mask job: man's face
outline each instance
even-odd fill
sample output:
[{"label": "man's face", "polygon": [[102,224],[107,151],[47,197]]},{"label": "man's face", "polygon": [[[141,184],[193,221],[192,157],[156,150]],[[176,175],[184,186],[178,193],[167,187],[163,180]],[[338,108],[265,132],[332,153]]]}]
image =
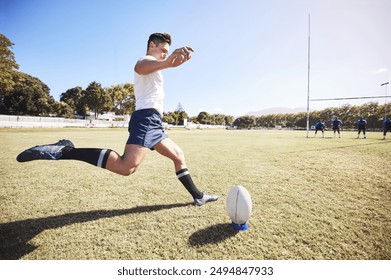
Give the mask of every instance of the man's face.
[{"label": "man's face", "polygon": [[169,44],[165,42],[164,43],[160,43],[156,46],[154,42],[150,42],[150,45],[148,50],[148,54],[154,56],[157,60],[161,61],[166,59],[168,55],[169,49]]}]

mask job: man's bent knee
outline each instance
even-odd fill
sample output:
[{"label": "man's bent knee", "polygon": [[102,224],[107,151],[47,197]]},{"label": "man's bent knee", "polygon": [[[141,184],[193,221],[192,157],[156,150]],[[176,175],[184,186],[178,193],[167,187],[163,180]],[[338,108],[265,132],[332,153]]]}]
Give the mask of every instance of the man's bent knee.
[{"label": "man's bent knee", "polygon": [[107,169],[117,174],[124,176],[129,176],[136,172],[139,166],[139,164],[126,165],[124,164],[118,164],[120,165],[110,166]]},{"label": "man's bent knee", "polygon": [[124,176],[129,176],[135,173],[138,169],[138,165],[136,165],[134,166],[125,168],[121,168],[117,173]]}]

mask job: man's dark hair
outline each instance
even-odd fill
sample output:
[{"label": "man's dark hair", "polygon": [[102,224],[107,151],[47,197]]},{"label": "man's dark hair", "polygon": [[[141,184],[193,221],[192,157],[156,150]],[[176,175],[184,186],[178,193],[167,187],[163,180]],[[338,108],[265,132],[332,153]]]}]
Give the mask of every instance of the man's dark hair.
[{"label": "man's dark hair", "polygon": [[161,43],[169,43],[167,44],[171,45],[171,35],[167,33],[154,33],[149,36],[149,37],[147,45],[147,51],[149,48],[150,42],[154,42],[154,43],[156,46]]}]

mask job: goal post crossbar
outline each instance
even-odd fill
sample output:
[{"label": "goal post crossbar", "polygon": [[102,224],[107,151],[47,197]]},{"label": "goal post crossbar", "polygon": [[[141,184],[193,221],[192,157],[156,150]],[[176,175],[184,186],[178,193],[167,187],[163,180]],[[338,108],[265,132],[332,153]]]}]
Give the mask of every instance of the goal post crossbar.
[{"label": "goal post crossbar", "polygon": [[383,98],[387,98],[387,96],[368,96],[366,97],[349,97],[333,98],[327,98],[313,99],[309,99],[309,101],[322,101],[339,100],[345,100],[362,99],[374,99]]}]

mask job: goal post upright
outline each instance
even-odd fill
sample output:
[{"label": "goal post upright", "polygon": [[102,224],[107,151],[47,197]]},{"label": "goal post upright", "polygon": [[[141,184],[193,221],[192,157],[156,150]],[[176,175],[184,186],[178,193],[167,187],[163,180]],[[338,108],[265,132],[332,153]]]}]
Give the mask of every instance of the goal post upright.
[{"label": "goal post upright", "polygon": [[385,86],[385,105],[384,120],[388,119],[387,118],[387,109],[386,111],[387,105],[387,87],[389,83],[390,82],[386,82],[380,85],[381,86]]},{"label": "goal post upright", "polygon": [[307,133],[306,137],[309,138],[309,111],[310,93],[310,13],[308,16],[308,55],[307,80],[307,118],[306,125]]}]

